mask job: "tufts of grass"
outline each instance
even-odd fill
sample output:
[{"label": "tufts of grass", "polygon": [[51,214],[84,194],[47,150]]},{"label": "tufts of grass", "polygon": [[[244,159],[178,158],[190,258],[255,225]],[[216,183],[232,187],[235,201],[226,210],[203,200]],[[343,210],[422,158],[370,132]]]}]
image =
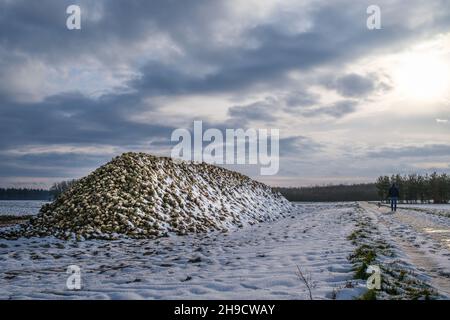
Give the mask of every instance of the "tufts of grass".
[{"label": "tufts of grass", "polygon": [[[395,300],[424,300],[435,299],[439,297],[439,293],[428,284],[420,279],[402,260],[396,259],[396,255],[392,245],[386,242],[380,234],[377,227],[369,216],[360,215],[358,220],[355,224],[356,228],[347,238],[355,247],[354,251],[349,255],[348,260],[353,263],[354,279],[363,280],[367,280],[370,275],[365,272],[370,265],[378,265],[381,270],[381,290],[376,290],[372,289],[367,291],[357,299],[364,300],[382,300],[386,299]],[[362,208],[357,207],[356,211],[362,213]]]},{"label": "tufts of grass", "polygon": [[377,294],[375,290],[371,289],[367,291],[357,299],[361,300],[377,300]]},{"label": "tufts of grass", "polygon": [[367,268],[375,261],[377,255],[375,250],[366,244],[362,244],[355,250],[353,254],[350,255],[349,260],[355,265],[354,270],[355,271],[354,278],[357,279],[361,279],[366,280],[370,276],[366,272]]}]

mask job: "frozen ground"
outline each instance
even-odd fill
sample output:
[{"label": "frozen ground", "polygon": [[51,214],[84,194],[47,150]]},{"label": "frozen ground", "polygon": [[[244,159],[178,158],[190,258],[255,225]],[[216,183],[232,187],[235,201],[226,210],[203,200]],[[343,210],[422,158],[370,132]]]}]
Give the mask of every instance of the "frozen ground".
[{"label": "frozen ground", "polygon": [[[448,218],[417,211],[401,210],[393,215],[388,213],[387,208],[365,203],[322,203],[318,204],[297,204],[295,212],[287,217],[274,222],[266,222],[225,234],[217,233],[200,236],[178,236],[156,240],[128,240],[75,242],[58,240],[51,238],[36,238],[16,240],[0,240],[0,299],[78,299],[82,298],[97,299],[309,299],[308,290],[297,274],[297,266],[310,281],[313,299],[350,299],[359,296],[366,291],[364,280],[353,280],[354,275],[353,266],[347,258],[356,248],[348,238],[362,217],[370,217],[378,226],[383,239],[395,248],[396,258],[422,279],[430,283],[445,298],[449,298],[450,266],[449,239],[450,223]],[[66,270],[69,265],[81,266],[82,289],[78,291],[71,291],[66,288]]]},{"label": "frozen ground", "polygon": [[403,209],[407,209],[424,212],[427,213],[444,216],[450,218],[450,204],[400,204],[397,206]]},{"label": "frozen ground", "polygon": [[32,200],[28,201],[20,200],[0,200],[0,215],[12,215],[16,216],[33,215],[37,214],[42,206],[49,202],[37,200],[37,201]]},{"label": "frozen ground", "polygon": [[410,208],[425,209],[440,210],[444,211],[449,211],[450,213],[450,204],[398,204],[398,207],[403,208]]},{"label": "frozen ground", "polygon": [[376,222],[383,236],[392,244],[396,247],[398,256],[409,263],[414,267],[414,272],[420,275],[441,294],[447,298],[450,298],[450,218],[437,213],[434,208],[426,210],[413,210],[409,208],[399,208],[396,213],[391,213],[389,208],[383,206],[379,208],[372,204],[362,203],[361,206]]}]

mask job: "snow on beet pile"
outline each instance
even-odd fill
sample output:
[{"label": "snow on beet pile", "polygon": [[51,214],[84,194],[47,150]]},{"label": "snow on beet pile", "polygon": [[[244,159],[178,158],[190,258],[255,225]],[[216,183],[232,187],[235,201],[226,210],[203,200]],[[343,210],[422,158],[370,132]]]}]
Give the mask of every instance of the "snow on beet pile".
[{"label": "snow on beet pile", "polygon": [[183,234],[214,230],[225,231],[231,228],[279,218],[291,210],[291,205],[287,200],[267,186],[238,173],[204,163],[179,162],[168,158],[157,157],[141,153],[125,153],[81,179],[52,203],[43,206],[38,215],[26,224],[3,233],[3,237],[14,238],[22,236],[53,236],[64,239],[72,238],[83,239],[95,238],[106,239],[114,239],[123,236],[135,238],[148,238],[165,236],[170,233]]}]

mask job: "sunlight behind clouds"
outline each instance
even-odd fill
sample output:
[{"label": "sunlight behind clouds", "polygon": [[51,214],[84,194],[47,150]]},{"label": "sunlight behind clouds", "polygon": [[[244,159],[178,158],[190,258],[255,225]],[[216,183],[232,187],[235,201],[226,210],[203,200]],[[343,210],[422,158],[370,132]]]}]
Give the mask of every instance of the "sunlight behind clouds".
[{"label": "sunlight behind clouds", "polygon": [[399,94],[406,99],[421,102],[433,103],[448,99],[450,90],[450,49],[449,34],[445,37],[439,37],[435,40],[416,47],[407,52],[399,54],[396,65],[393,69],[393,77]]}]

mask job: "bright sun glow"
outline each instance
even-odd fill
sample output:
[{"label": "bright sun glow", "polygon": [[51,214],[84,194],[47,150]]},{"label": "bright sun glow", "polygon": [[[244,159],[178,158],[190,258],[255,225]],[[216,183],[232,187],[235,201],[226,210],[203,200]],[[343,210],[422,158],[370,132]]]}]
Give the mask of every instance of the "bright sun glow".
[{"label": "bright sun glow", "polygon": [[409,53],[402,56],[396,68],[395,79],[399,90],[404,97],[408,99],[433,102],[448,97],[450,90],[450,61],[445,61],[440,55],[431,53]]}]

